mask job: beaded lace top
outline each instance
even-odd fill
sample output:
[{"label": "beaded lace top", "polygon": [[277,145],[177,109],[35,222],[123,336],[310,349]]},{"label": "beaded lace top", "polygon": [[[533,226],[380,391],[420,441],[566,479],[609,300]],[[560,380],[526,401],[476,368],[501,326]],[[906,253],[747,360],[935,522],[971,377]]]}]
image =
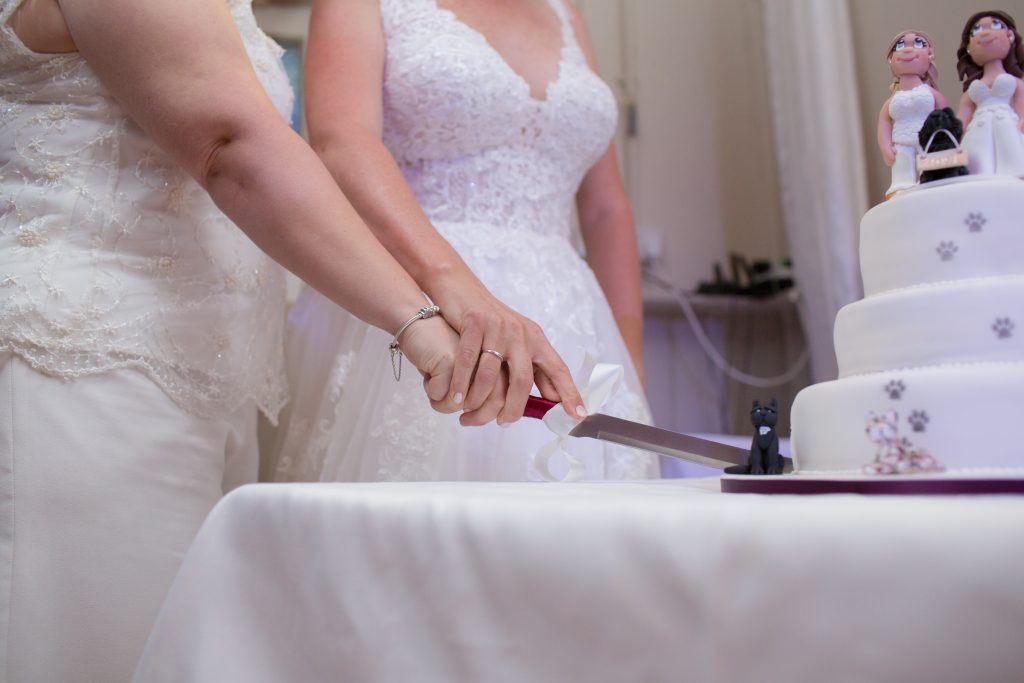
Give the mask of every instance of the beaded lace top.
[{"label": "beaded lace top", "polygon": [[566,7],[558,0],[549,0],[561,23],[563,44],[556,78],[547,86],[545,99],[532,96],[529,85],[478,32],[432,0],[381,0],[381,11],[387,42],[384,82],[385,113],[383,137],[428,217],[435,223],[452,222],[497,226],[511,232],[527,231],[569,239],[574,198],[583,176],[605,150],[613,134],[617,116],[615,100],[605,83],[589,68],[574,35]]},{"label": "beaded lace top", "polygon": [[[272,420],[286,396],[281,345],[284,310],[283,272],[216,208],[207,194],[127,116],[79,54],[38,54],[27,49],[6,23],[22,0],[0,2],[0,350],[13,352],[39,370],[65,379],[129,366],[144,371],[187,411],[204,416],[224,416],[252,399]],[[292,93],[280,60],[280,48],[258,29],[248,0],[227,0],[258,77],[283,117],[291,113]]]}]

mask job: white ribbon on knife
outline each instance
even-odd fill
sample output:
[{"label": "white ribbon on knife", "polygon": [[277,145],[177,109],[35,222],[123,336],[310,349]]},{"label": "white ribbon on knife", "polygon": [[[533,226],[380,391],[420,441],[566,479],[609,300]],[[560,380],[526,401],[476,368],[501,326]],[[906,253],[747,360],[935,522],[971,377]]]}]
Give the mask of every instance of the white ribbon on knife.
[{"label": "white ribbon on knife", "polygon": [[[552,482],[574,482],[582,479],[586,471],[585,463],[572,455],[565,448],[570,438],[569,433],[578,423],[565,413],[561,406],[556,406],[547,412],[543,418],[543,422],[557,437],[541,448],[534,456],[534,468],[544,480]],[[588,353],[585,357],[583,366],[578,376],[590,378],[580,392],[588,415],[598,412],[611,398],[621,385],[624,375],[623,367],[617,364],[599,363]],[[568,471],[564,477],[558,478],[552,474],[549,465],[552,458],[559,453],[563,454],[569,466]]]}]

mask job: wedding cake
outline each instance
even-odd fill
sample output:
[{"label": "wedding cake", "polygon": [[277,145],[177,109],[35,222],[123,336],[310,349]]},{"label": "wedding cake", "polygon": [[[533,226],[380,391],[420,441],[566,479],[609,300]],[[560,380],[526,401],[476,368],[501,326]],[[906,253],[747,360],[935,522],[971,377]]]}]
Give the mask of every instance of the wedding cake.
[{"label": "wedding cake", "polygon": [[796,473],[806,475],[920,474],[941,472],[947,475],[1024,477],[1024,181],[1007,176],[969,176],[917,187],[871,209],[861,221],[860,262],[866,298],[841,309],[835,323],[835,345],[840,378],[806,388],[797,395],[791,411],[791,444]]}]

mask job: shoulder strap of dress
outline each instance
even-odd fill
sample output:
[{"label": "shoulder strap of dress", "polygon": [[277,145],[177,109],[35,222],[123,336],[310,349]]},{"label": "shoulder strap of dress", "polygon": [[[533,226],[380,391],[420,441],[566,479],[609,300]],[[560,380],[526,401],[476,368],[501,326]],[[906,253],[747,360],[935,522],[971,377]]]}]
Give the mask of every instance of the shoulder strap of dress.
[{"label": "shoulder strap of dress", "polygon": [[582,53],[573,28],[571,14],[569,9],[565,3],[567,0],[549,0],[549,3],[557,16],[560,22],[564,46],[572,52],[578,52],[582,57]]},{"label": "shoulder strap of dress", "polygon": [[0,25],[5,25],[11,16],[20,6],[24,0],[0,0]]}]

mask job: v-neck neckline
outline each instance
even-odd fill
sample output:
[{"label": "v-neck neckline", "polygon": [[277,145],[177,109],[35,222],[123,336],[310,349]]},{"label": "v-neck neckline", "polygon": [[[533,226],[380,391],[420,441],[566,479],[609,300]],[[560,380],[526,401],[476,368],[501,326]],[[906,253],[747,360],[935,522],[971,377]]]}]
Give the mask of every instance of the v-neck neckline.
[{"label": "v-neck neckline", "polygon": [[448,16],[453,23],[478,38],[513,77],[526,89],[527,96],[534,104],[543,105],[550,101],[551,91],[562,79],[566,57],[566,51],[570,48],[564,19],[552,3],[558,0],[547,0],[550,9],[559,25],[561,40],[561,45],[558,51],[558,61],[554,78],[548,81],[541,90],[543,96],[539,97],[534,94],[534,86],[518,71],[511,64],[507,59],[481,30],[466,22],[452,9],[441,6],[440,0],[429,0],[438,12]]}]

